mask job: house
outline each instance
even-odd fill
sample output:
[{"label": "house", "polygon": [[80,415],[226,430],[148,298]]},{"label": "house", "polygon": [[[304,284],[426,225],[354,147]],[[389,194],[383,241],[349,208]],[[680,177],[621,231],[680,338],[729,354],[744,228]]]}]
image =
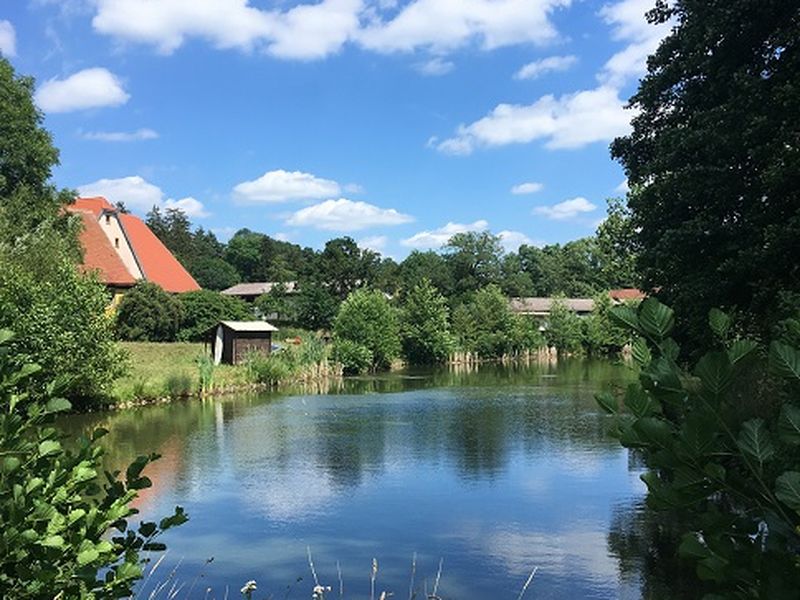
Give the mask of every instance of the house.
[{"label": "house", "polygon": [[627,301],[640,301],[646,298],[646,294],[641,290],[634,288],[625,288],[621,289],[614,289],[609,291],[609,296],[614,304],[621,304]]},{"label": "house", "polygon": [[512,312],[519,315],[538,317],[545,317],[549,316],[552,304],[559,299],[567,308],[580,316],[585,316],[591,313],[594,307],[594,300],[585,298],[566,298],[560,299],[544,297],[518,297],[509,299],[509,305]]},{"label": "house", "polygon": [[116,304],[125,290],[142,281],[154,282],[168,292],[177,293],[199,290],[200,286],[174,256],[141,219],[131,214],[122,212],[102,197],[78,198],[65,208],[69,212],[81,217],[83,227],[79,237],[84,253],[82,268],[87,272],[96,272],[101,280],[114,294]]},{"label": "house", "polygon": [[222,321],[208,331],[207,337],[211,342],[212,355],[215,364],[225,363],[234,365],[243,363],[249,354],[256,352],[269,355],[272,349],[272,333],[279,331],[276,327],[265,321]]},{"label": "house", "polygon": [[237,297],[248,302],[254,302],[258,297],[271,291],[282,284],[287,294],[295,294],[298,290],[297,282],[290,281],[281,283],[275,282],[261,282],[243,283],[237,284],[221,292],[224,295]]}]

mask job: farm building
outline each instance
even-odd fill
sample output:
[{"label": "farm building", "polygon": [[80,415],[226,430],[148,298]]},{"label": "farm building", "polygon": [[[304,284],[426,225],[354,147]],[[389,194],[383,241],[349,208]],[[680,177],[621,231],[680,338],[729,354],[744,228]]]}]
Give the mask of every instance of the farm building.
[{"label": "farm building", "polygon": [[295,294],[298,290],[297,283],[293,281],[280,283],[274,282],[260,282],[240,283],[222,291],[222,295],[237,297],[248,302],[253,302],[262,295],[269,293],[278,286],[283,285],[286,294]]},{"label": "farm building", "polygon": [[208,336],[211,342],[211,350],[215,364],[225,363],[234,365],[243,363],[248,355],[254,352],[258,352],[268,356],[272,350],[272,333],[279,331],[276,327],[265,321],[221,321],[218,325],[208,331]]}]

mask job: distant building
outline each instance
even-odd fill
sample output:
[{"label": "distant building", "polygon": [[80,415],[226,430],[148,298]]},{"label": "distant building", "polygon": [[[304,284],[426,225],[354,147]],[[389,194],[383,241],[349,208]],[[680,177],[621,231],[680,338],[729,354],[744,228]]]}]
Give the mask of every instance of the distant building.
[{"label": "distant building", "polygon": [[234,365],[243,363],[249,354],[258,352],[264,355],[270,355],[272,348],[272,333],[279,330],[266,321],[222,321],[207,333],[211,343],[212,356],[215,364],[225,363]]},{"label": "distant building", "polygon": [[615,304],[620,304],[627,301],[640,301],[646,298],[646,294],[641,290],[634,288],[625,288],[621,289],[614,289],[609,291],[609,296]]},{"label": "distant building", "polygon": [[254,302],[258,297],[271,291],[278,286],[283,285],[287,294],[295,294],[298,290],[297,282],[291,281],[282,283],[276,282],[259,282],[243,283],[237,284],[221,292],[224,295],[233,296],[249,302]]},{"label": "distant building", "polygon": [[509,305],[512,312],[519,315],[538,317],[546,317],[550,315],[552,304],[557,301],[560,301],[570,310],[581,316],[585,316],[591,313],[594,307],[594,300],[585,298],[564,298],[560,299],[547,297],[517,297],[509,299]]},{"label": "distant building", "polygon": [[81,216],[83,227],[79,237],[84,253],[82,268],[87,272],[96,272],[101,280],[115,293],[116,302],[124,291],[140,281],[154,282],[168,292],[177,293],[199,290],[200,286],[142,220],[131,214],[123,213],[102,197],[77,198],[74,203],[66,207],[66,211]]}]

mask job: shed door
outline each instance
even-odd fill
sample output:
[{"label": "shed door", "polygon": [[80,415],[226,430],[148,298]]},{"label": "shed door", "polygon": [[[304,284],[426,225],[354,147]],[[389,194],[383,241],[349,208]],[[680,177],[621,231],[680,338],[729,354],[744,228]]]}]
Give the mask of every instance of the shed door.
[{"label": "shed door", "polygon": [[216,331],[216,337],[214,347],[214,364],[218,365],[222,362],[224,336],[223,329],[222,325],[219,325]]}]

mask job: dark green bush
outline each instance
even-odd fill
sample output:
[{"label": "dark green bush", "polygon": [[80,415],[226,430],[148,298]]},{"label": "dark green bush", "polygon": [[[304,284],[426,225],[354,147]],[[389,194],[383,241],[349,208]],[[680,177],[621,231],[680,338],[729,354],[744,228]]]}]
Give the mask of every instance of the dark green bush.
[{"label": "dark green bush", "polygon": [[[690,373],[678,366],[679,347],[671,337],[674,319],[672,310],[650,298],[636,310],[628,306],[611,309],[612,318],[638,336],[633,345],[633,356],[641,369],[639,383],[630,385],[623,396],[624,411],[612,394],[598,395],[600,405],[615,416],[614,433],[624,446],[641,450],[650,469],[642,478],[648,488],[648,503],[653,509],[671,512],[676,522],[685,526],[679,549],[680,555],[694,566],[711,598],[754,598],[787,599],[797,597],[800,574],[800,401],[800,351],[788,345],[773,341],[769,353],[770,379],[760,380],[758,345],[751,341],[731,338],[731,318],[715,308],[709,313],[709,325],[719,348],[702,356]],[[768,389],[768,403],[750,396]]]},{"label": "dark green bush", "polygon": [[400,316],[403,353],[409,364],[434,364],[446,362],[455,347],[455,342],[450,332],[449,311],[446,300],[428,279],[424,279],[406,294]]},{"label": "dark green bush", "polygon": [[254,352],[246,358],[246,364],[251,380],[255,382],[270,385],[275,385],[290,378],[294,371],[293,365],[278,353],[268,355],[258,352]]},{"label": "dark green bush", "polygon": [[182,309],[180,301],[174,296],[166,292],[156,284],[148,282],[141,282],[125,294],[116,311],[116,326],[119,337],[124,340],[135,341],[171,342],[176,340],[177,335],[182,319]]},{"label": "dark green bush", "polygon": [[349,375],[363,374],[370,370],[373,364],[373,356],[371,351],[366,346],[350,340],[344,339],[338,339],[334,342],[331,356],[332,360],[338,364],[342,365],[343,373]]},{"label": "dark green bush", "polygon": [[55,415],[70,408],[70,403],[58,396],[59,382],[50,381],[47,396],[33,400],[27,391],[30,379],[42,371],[30,362],[17,367],[19,357],[10,352],[11,332],[0,330],[0,487],[0,598],[20,600],[50,598],[83,598],[101,600],[130,597],[134,583],[142,576],[143,559],[139,552],[163,551],[166,547],[156,540],[162,531],[186,521],[186,516],[180,507],[159,523],[141,522],[135,530],[128,520],[139,512],[130,505],[140,491],[152,484],[141,472],[157,455],[139,457],[128,468],[122,481],[115,472],[103,475],[103,449],[96,443],[107,432],[98,429],[90,436],[68,441],[52,426]]},{"label": "dark green bush", "polygon": [[178,297],[181,307],[181,319],[177,339],[181,341],[202,341],[204,334],[221,320],[253,320],[253,314],[248,304],[237,298],[228,296],[209,290],[200,290],[182,294]]},{"label": "dark green bush", "polygon": [[388,368],[393,360],[400,355],[401,347],[399,327],[396,312],[382,293],[375,290],[357,290],[349,295],[341,307],[334,322],[334,335],[337,340],[348,340],[364,346],[372,353],[372,368]]}]

